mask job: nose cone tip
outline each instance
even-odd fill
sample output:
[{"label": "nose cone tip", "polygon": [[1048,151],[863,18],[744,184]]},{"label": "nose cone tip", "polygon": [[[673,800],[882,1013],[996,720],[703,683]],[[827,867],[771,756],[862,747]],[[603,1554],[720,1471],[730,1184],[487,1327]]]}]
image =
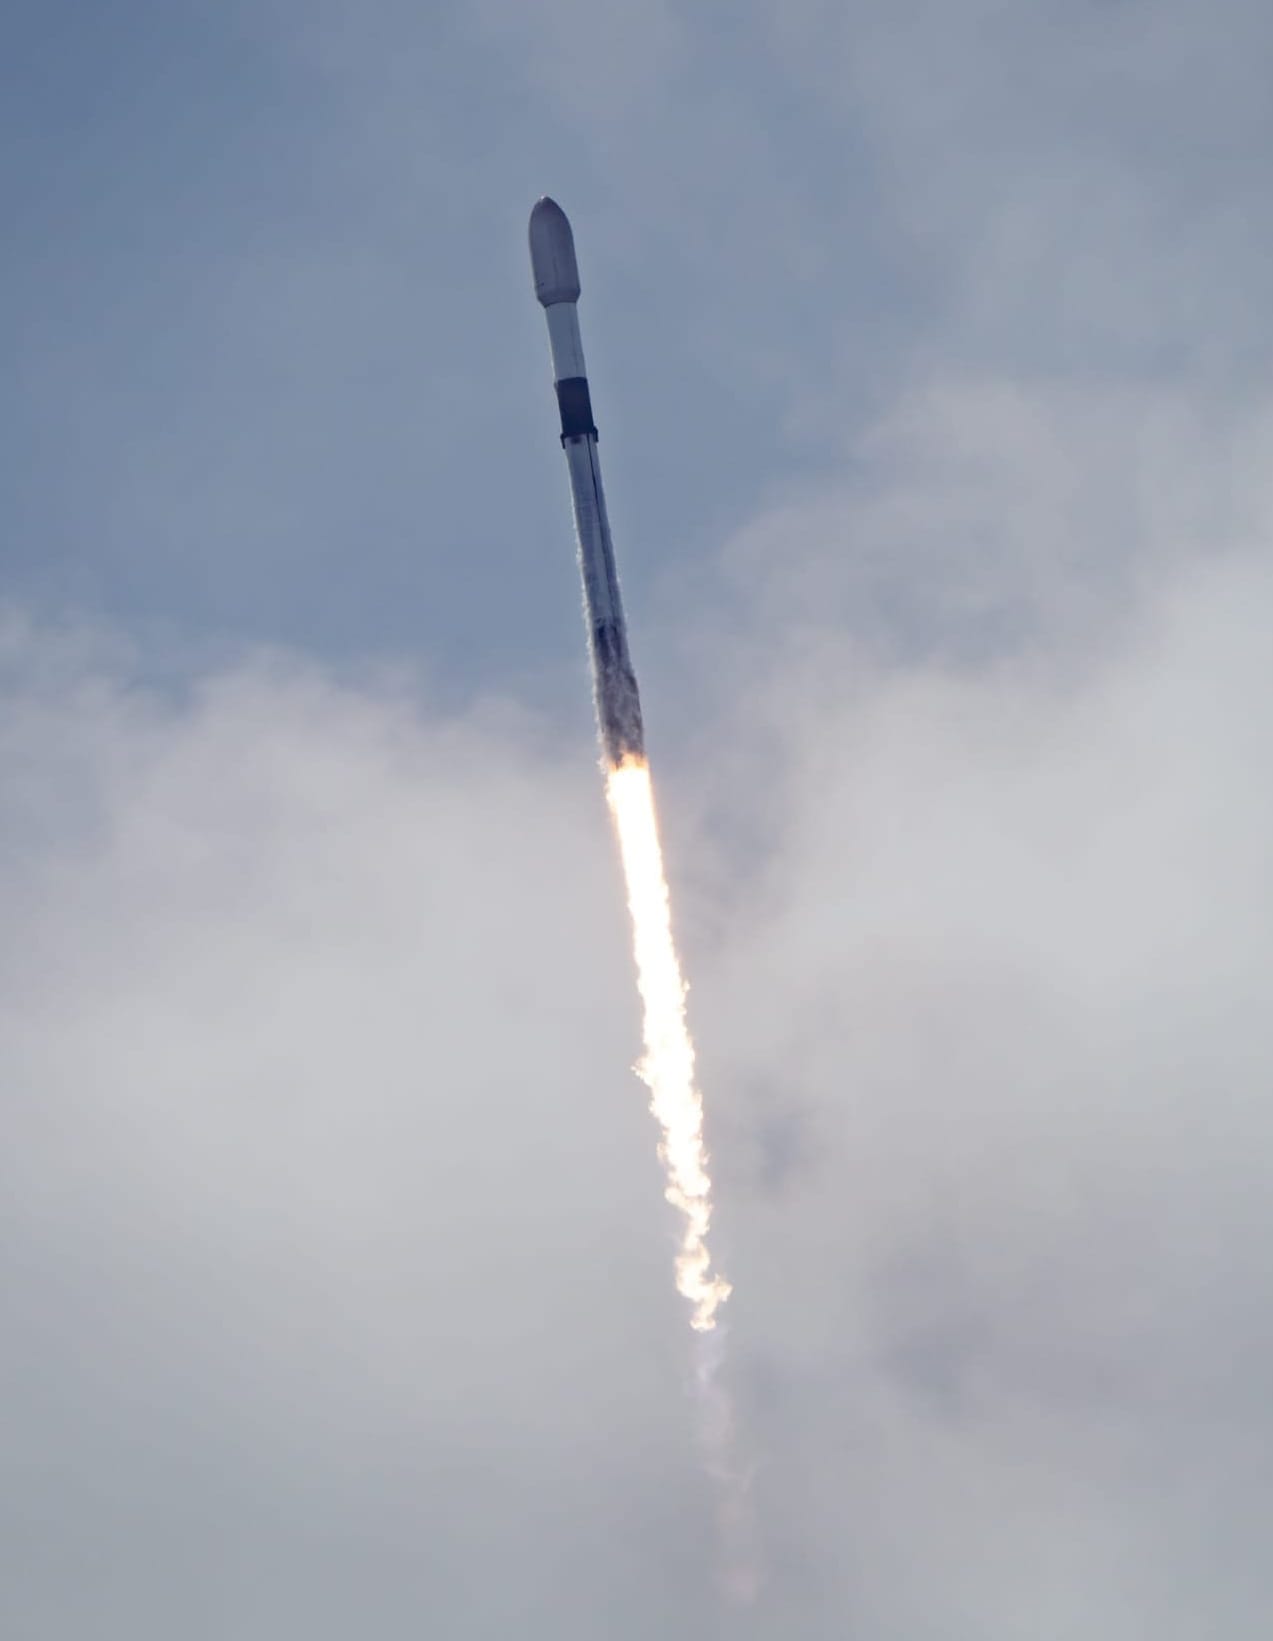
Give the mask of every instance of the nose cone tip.
[{"label": "nose cone tip", "polygon": [[558,204],[545,195],[532,208],[529,225],[529,241],[535,292],[540,303],[546,307],[562,302],[575,302],[580,294],[580,283],[572,233],[568,219]]}]

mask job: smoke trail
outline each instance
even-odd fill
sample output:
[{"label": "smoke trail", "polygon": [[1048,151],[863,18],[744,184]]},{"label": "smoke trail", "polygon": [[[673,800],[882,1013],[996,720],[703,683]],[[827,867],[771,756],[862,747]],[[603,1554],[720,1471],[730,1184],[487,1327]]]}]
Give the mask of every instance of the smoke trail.
[{"label": "smoke trail", "polygon": [[747,1603],[756,1597],[757,1579],[748,1479],[737,1467],[733,1408],[727,1390],[718,1377],[722,1354],[717,1312],[730,1293],[730,1284],[713,1268],[708,1242],[712,1211],[711,1186],[704,1143],[702,1099],[694,1081],[694,1050],[686,1019],[686,987],[675,946],[650,773],[645,761],[630,755],[607,770],[607,798],[616,825],[632,923],[638,987],[642,1001],[644,1054],[636,1070],[650,1090],[650,1104],[661,1130],[659,1153],[666,1173],[666,1197],[682,1216],[680,1244],[675,1263],[677,1289],[692,1305],[690,1322],[698,1337],[696,1383],[700,1412],[700,1435],[706,1467],[718,1490],[722,1588],[733,1601]]},{"label": "smoke trail", "polygon": [[676,1288],[692,1305],[691,1326],[701,1333],[715,1328],[717,1310],[730,1293],[730,1284],[712,1269],[707,1240],[712,1213],[711,1188],[703,1139],[702,1101],[694,1081],[694,1051],[685,1016],[686,989],[671,930],[669,893],[664,872],[650,773],[646,763],[630,757],[607,773],[607,797],[617,830],[631,916],[639,992],[642,1000],[644,1053],[637,1070],[650,1091],[651,1109],[661,1128],[659,1152],[667,1176],[666,1197],[684,1217],[676,1265]]}]

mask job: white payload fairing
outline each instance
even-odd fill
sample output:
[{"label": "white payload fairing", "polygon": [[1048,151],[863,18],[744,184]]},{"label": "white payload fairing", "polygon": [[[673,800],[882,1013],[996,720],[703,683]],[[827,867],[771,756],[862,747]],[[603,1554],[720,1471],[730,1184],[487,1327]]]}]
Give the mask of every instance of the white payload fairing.
[{"label": "white payload fairing", "polygon": [[562,441],[569,469],[592,664],[597,717],[606,763],[615,769],[627,758],[644,758],[644,737],[638,689],[629,655],[626,628],[599,465],[597,441],[577,313],[580,283],[572,233],[567,216],[551,198],[543,197],[533,206],[528,229],[535,293],[546,312]]}]

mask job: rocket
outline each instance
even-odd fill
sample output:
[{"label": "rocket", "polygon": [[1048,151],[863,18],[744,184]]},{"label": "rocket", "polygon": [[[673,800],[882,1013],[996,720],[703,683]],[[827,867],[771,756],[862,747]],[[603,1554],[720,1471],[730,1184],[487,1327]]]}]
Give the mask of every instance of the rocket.
[{"label": "rocket", "polygon": [[535,293],[546,314],[563,447],[569,471],[599,731],[607,767],[616,768],[628,758],[644,760],[644,735],[638,689],[629,654],[626,628],[598,457],[598,433],[594,422],[577,312],[581,288],[571,226],[564,212],[551,198],[543,197],[534,205],[529,222],[529,242]]}]

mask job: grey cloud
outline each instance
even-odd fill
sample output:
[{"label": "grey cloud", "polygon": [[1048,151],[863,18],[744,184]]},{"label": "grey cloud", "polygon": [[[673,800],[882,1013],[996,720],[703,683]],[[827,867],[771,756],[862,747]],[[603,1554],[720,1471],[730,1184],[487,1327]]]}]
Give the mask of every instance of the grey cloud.
[{"label": "grey cloud", "polygon": [[[341,684],[281,657],[208,678],[181,704],[130,686],[120,657],[15,627],[7,714],[23,780],[56,825],[25,852],[5,941],[7,1403],[7,1623],[35,1639],[93,1620],[97,1633],[227,1635],[283,1625],[317,1635],[444,1626],[449,1633],[642,1634],[687,1623],[706,1632],[999,1637],[1256,1627],[1269,1604],[1257,1521],[1267,1516],[1268,1186],[1269,783],[1257,750],[1267,734],[1269,578],[1264,563],[1233,555],[1165,571],[1110,645],[1061,669],[871,662],[824,638],[815,694],[777,651],[739,708],[802,699],[768,793],[777,826],[749,875],[685,883],[692,998],[720,1179],[719,1245],[735,1283],[729,1351],[768,1575],[758,1608],[730,1618],[714,1596],[712,1500],[697,1461],[685,1342],[648,1119],[624,1061],[637,1035],[617,886],[592,770],[496,704],[447,718],[403,687]],[[674,803],[667,814],[677,872],[692,856]],[[737,766],[707,759],[701,780],[728,789]]]},{"label": "grey cloud", "polygon": [[[6,1630],[29,1637],[67,1634],[91,1611],[96,1634],[346,1633],[360,1615],[380,1633],[484,1634],[518,1616],[524,1629],[588,1634],[603,1598],[648,1616],[697,1593],[677,1540],[703,1532],[677,1302],[650,1123],[625,1058],[636,1024],[602,806],[586,757],[569,769],[496,726],[419,720],[401,700],[334,687],[313,671],[274,664],[210,680],[180,708],[91,669],[35,696],[19,659],[6,716],[14,734],[38,717],[11,791],[41,791],[55,829],[6,884],[4,1067],[6,1122]],[[45,775],[78,759],[86,825],[60,825],[64,787]],[[640,1594],[652,1564],[666,1593]],[[47,637],[24,640],[37,671]]]},{"label": "grey cloud", "polygon": [[[1265,559],[1240,556],[1163,573],[1113,645],[1057,672],[1012,657],[976,670],[863,665],[850,646],[829,642],[780,697],[791,709],[780,836],[695,973],[708,1085],[728,1110],[718,1144],[724,1201],[745,1200],[729,1255],[744,1278],[734,1318],[762,1460],[759,1494],[770,1530],[773,1610],[825,1634],[856,1609],[862,1635],[1158,1634],[1183,1638],[1211,1625],[1257,1629],[1270,1605],[1257,1529],[1269,1512],[1267,1382],[1271,1359],[1268,1083],[1273,1056],[1266,976],[1273,971],[1267,843],[1273,797],[1262,757],[1273,687],[1266,633],[1273,592]],[[773,1124],[800,1135],[795,1158],[774,1177]]]}]

